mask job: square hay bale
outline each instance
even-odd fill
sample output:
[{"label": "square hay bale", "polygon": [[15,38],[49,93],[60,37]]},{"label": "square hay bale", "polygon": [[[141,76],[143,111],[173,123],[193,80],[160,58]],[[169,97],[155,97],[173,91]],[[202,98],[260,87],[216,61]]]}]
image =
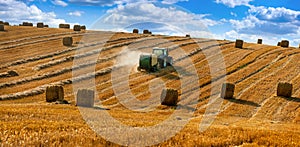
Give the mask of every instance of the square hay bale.
[{"label": "square hay bale", "polygon": [[33,23],[25,22],[24,21],[22,25],[25,26],[33,26]]},{"label": "square hay bale", "polygon": [[76,103],[77,106],[89,107],[93,107],[94,105],[94,100],[95,94],[94,90],[83,89],[79,89],[77,92]]},{"label": "square hay bale", "polygon": [[68,24],[59,24],[59,28],[61,28],[70,29],[70,25]]},{"label": "square hay bale", "polygon": [[80,26],[81,28],[81,30],[86,30],[86,26],[84,25]]},{"label": "square hay bale", "polygon": [[41,22],[40,22],[38,23],[37,24],[37,28],[43,28],[44,26],[45,25]]},{"label": "square hay bale", "polygon": [[149,30],[143,30],[143,34],[149,34]]},{"label": "square hay bale", "polygon": [[163,89],[161,95],[160,100],[161,98],[161,104],[163,105],[172,106],[176,106],[178,101],[178,91],[174,89]]},{"label": "square hay bale", "polygon": [[279,84],[278,82],[277,91],[277,96],[290,97],[292,96],[292,91],[293,87],[292,84],[284,82],[280,82]]},{"label": "square hay bale", "polygon": [[0,31],[4,31],[5,29],[4,30],[4,25],[2,24],[0,24]]},{"label": "square hay bale", "polygon": [[278,42],[277,46],[281,46],[281,42]]},{"label": "square hay bale", "polygon": [[45,28],[49,28],[49,25],[44,25]]},{"label": "square hay bale", "polygon": [[262,44],[262,39],[258,39],[257,44]]},{"label": "square hay bale", "polygon": [[289,47],[289,41],[287,40],[282,40],[280,44],[281,47]]},{"label": "square hay bale", "polygon": [[235,87],[235,85],[231,83],[223,83],[221,91],[221,98],[228,99],[233,98]]},{"label": "square hay bale", "polygon": [[73,28],[74,31],[81,31],[81,26],[79,25],[74,25]]},{"label": "square hay bale", "polygon": [[138,34],[139,32],[139,30],[137,29],[133,29],[133,33],[134,33]]},{"label": "square hay bale", "polygon": [[65,24],[64,27],[66,29],[70,29],[70,24]]},{"label": "square hay bale", "polygon": [[59,24],[59,28],[64,28],[64,24]]},{"label": "square hay bale", "polygon": [[46,102],[64,101],[62,100],[64,100],[64,90],[62,86],[48,86],[46,89]]},{"label": "square hay bale", "polygon": [[65,24],[64,27],[66,29],[70,29],[70,24]]},{"label": "square hay bale", "polygon": [[23,21],[22,26],[28,26],[28,22],[24,22]]},{"label": "square hay bale", "polygon": [[242,50],[243,46],[243,40],[237,39],[236,38],[235,48],[241,48]]},{"label": "square hay bale", "polygon": [[63,45],[66,46],[72,46],[73,42],[73,38],[71,37],[64,37],[63,40]]},{"label": "square hay bale", "polygon": [[186,37],[190,38],[191,37],[190,34],[186,34]]}]

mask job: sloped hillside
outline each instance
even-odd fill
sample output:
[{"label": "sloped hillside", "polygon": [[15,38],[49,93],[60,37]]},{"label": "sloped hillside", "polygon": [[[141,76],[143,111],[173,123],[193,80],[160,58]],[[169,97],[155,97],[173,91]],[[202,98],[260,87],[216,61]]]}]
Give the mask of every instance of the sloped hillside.
[{"label": "sloped hillside", "polygon": [[[235,48],[234,42],[226,40],[219,40],[174,36],[152,35],[125,33],[86,31],[75,32],[68,29],[40,28],[21,26],[6,26],[6,31],[0,33],[0,139],[0,144],[17,146],[22,145],[103,145],[116,146],[95,133],[85,122],[75,104],[75,98],[72,85],[77,82],[74,78],[72,72],[80,73],[80,82],[84,83],[95,77],[95,88],[97,92],[96,105],[107,109],[108,113],[124,124],[136,127],[152,126],[160,123],[171,115],[174,111],[175,107],[159,106],[153,111],[147,113],[127,110],[117,99],[113,86],[112,78],[118,78],[115,80],[121,82],[128,77],[130,89],[126,89],[119,94],[126,94],[129,90],[137,99],[146,100],[152,96],[149,87],[153,81],[161,79],[167,87],[179,90],[180,97],[185,97],[192,93],[200,92],[195,112],[187,125],[175,136],[159,145],[164,146],[202,145],[207,146],[254,145],[265,145],[294,146],[300,144],[300,66],[299,62],[300,56],[300,50],[295,48],[287,48],[251,43],[244,43],[243,49]],[[135,70],[137,66],[129,66],[131,70],[130,75],[113,77],[112,73],[119,58],[125,49],[135,53],[120,62],[136,61],[139,53],[145,52],[150,53],[152,48],[157,46],[170,48],[170,55],[173,56],[176,68],[169,67],[154,73],[139,72]],[[199,125],[207,107],[211,106],[208,100],[219,97],[220,91],[211,92],[215,85],[222,84],[223,75],[212,78],[209,61],[215,61],[214,65],[218,65],[220,56],[214,53],[221,50],[226,68],[217,71],[225,70],[226,82],[234,83],[236,87],[233,99],[223,100],[215,120],[210,128],[203,132],[199,132]],[[45,90],[47,86],[54,84],[62,85],[64,89],[65,99],[72,103],[65,105],[45,102]],[[189,75],[180,75],[176,69],[183,67],[187,71],[195,67],[199,81],[199,85],[189,84],[183,85],[189,93],[183,93],[181,89],[182,84],[181,77]],[[282,81],[293,83],[293,94],[291,98],[277,97],[276,92],[277,84]],[[72,47],[63,46],[62,39],[67,36],[73,36],[74,43]],[[16,72],[19,76],[13,76],[10,71]],[[86,74],[91,68],[94,72]],[[191,60],[193,64],[189,64],[188,60]]]}]

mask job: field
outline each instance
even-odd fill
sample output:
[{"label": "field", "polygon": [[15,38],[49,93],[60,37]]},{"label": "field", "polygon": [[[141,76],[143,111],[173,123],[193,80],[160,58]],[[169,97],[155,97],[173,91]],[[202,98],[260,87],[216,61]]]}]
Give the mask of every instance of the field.
[{"label": "field", "polygon": [[[0,145],[8,146],[120,146],[106,139],[92,130],[83,116],[86,112],[95,111],[88,108],[80,108],[75,105],[74,85],[89,85],[85,88],[93,88],[97,91],[96,106],[109,114],[124,125],[135,127],[145,127],[154,126],[171,117],[176,110],[181,110],[185,113],[191,115],[183,129],[169,139],[153,146],[296,146],[300,146],[300,50],[295,48],[289,48],[251,43],[244,43],[243,49],[235,48],[235,43],[227,40],[216,40],[200,38],[192,38],[176,36],[150,35],[141,34],[88,31],[75,32],[68,29],[40,28],[21,26],[6,26],[6,31],[0,33]],[[153,111],[141,112],[129,110],[117,99],[114,88],[118,88],[118,95],[125,95],[131,92],[138,100],[145,101],[153,97],[159,99],[160,93],[156,92],[151,95],[153,89],[160,92],[161,88],[154,85],[156,81],[163,82],[166,87],[177,89],[181,98],[186,97],[196,97],[195,109],[180,107],[156,106]],[[138,61],[138,53],[151,51],[156,46],[169,47],[176,66],[163,69],[155,73],[138,72],[132,62]],[[45,103],[45,90],[47,86],[53,84],[63,85],[65,98],[70,104]],[[236,87],[233,99],[224,100],[220,102],[220,106],[212,107],[210,102],[211,98],[219,102],[220,88],[225,76],[227,82],[234,83]],[[283,81],[293,83],[293,95],[289,98],[275,96],[277,84]],[[218,113],[211,125],[205,131],[199,132],[199,125],[208,114],[207,108],[216,108]],[[62,39],[67,36],[73,36],[74,43],[72,47],[63,46]],[[166,129],[162,128],[158,135],[164,136],[171,127],[177,128],[179,124],[170,123]],[[182,84],[184,78],[191,82],[193,76],[189,76],[194,69],[198,81]],[[129,89],[117,85],[128,78]],[[125,49],[133,54],[124,58],[119,58]],[[224,60],[224,67],[221,66],[221,58],[216,53],[220,51]],[[19,76],[10,76],[9,71],[16,71]],[[129,69],[128,76],[121,73],[125,69]],[[125,134],[118,139],[126,138],[133,134]],[[116,62],[124,65],[115,66]],[[185,121],[184,116],[178,120]],[[79,76],[79,80],[71,78]],[[142,141],[148,139],[141,136]],[[212,74],[211,65],[215,70]],[[127,145],[132,145],[130,140]],[[90,85],[94,81],[96,85]],[[185,67],[181,71],[177,70]]]}]

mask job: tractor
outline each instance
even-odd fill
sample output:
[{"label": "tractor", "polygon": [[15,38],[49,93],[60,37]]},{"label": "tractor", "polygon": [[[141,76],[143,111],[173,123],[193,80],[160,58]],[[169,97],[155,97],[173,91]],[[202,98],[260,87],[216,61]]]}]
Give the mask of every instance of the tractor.
[{"label": "tractor", "polygon": [[152,54],[141,54],[139,60],[139,65],[137,69],[138,69],[138,71],[144,70],[148,72],[153,72],[157,71],[162,68],[164,68],[168,66],[172,66],[173,62],[173,58],[170,56],[169,55],[169,50],[165,48],[160,48],[156,47],[152,49]]}]

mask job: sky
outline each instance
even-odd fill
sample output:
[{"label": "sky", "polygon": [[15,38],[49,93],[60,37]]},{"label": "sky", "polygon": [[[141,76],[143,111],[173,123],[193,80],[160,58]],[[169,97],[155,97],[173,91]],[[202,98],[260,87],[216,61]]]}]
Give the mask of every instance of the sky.
[{"label": "sky", "polygon": [[193,37],[209,38],[234,40],[237,39],[242,39],[247,42],[256,42],[258,38],[262,38],[264,44],[277,45],[277,42],[286,39],[290,41],[291,46],[298,47],[300,42],[300,0],[0,0],[0,20],[9,22],[13,25],[17,25],[25,21],[36,23],[43,22],[51,27],[58,27],[59,23],[64,23],[86,25],[88,29],[97,30],[103,30],[131,32],[133,28],[137,28],[141,30],[148,29],[154,34],[175,35],[182,35],[189,34]]}]

